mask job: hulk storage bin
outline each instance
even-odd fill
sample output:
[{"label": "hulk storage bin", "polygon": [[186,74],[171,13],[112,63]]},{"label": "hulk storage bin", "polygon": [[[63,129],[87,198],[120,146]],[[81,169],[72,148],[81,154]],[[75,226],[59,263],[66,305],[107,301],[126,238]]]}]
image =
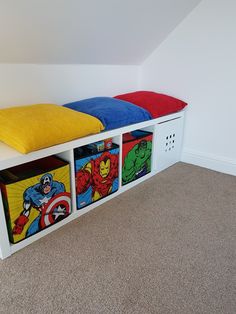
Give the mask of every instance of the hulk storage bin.
[{"label": "hulk storage bin", "polygon": [[130,133],[123,134],[122,160],[122,186],[137,179],[145,175],[151,171],[151,165],[152,145],[152,141],[153,133],[142,130],[137,130]]},{"label": "hulk storage bin", "polygon": [[119,153],[119,146],[113,143],[112,144],[111,148],[98,153],[97,151],[95,154],[89,145],[74,150],[75,160],[76,186],[77,204],[77,208],[80,209],[118,190],[118,175]]},{"label": "hulk storage bin", "polygon": [[0,185],[8,228],[9,238],[12,243],[16,243],[67,217],[71,211],[70,182],[70,172],[68,163],[55,156],[45,158],[24,164],[4,170],[0,172]]}]

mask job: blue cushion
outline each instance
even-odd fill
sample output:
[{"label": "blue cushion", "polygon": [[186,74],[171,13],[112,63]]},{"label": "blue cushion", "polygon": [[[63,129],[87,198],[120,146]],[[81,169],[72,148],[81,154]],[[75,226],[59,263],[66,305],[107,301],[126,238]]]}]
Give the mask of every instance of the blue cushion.
[{"label": "blue cushion", "polygon": [[151,119],[150,113],[144,109],[126,101],[121,100],[109,97],[96,97],[94,98],[86,99],[63,105],[66,107],[77,111],[91,115],[99,119],[103,124],[106,130],[108,130],[122,127],[127,125],[145,121]]}]

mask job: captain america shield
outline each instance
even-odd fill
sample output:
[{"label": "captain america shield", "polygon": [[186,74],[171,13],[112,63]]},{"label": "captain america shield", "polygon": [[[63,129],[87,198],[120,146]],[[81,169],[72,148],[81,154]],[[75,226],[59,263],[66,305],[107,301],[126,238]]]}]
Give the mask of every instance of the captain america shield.
[{"label": "captain america shield", "polygon": [[59,221],[63,219],[68,216],[71,212],[71,200],[70,193],[66,192],[64,192],[56,195],[52,198],[50,200],[45,206],[42,210],[41,215],[40,222],[40,226],[42,229]]}]

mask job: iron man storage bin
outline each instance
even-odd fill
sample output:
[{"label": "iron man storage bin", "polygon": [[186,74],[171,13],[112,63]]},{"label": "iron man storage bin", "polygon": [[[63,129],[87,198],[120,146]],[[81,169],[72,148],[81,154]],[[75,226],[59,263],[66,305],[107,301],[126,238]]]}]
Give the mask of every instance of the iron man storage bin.
[{"label": "iron man storage bin", "polygon": [[0,185],[8,228],[9,238],[12,243],[16,243],[67,217],[71,212],[70,177],[69,164],[58,157],[52,156],[1,171],[0,174]]},{"label": "iron man storage bin", "polygon": [[118,180],[119,149],[119,146],[113,143],[110,149],[106,149],[102,152],[91,153],[91,149],[89,149],[89,145],[81,148],[75,149],[75,161],[76,183],[77,205],[77,209],[80,209],[118,190],[119,183]]}]

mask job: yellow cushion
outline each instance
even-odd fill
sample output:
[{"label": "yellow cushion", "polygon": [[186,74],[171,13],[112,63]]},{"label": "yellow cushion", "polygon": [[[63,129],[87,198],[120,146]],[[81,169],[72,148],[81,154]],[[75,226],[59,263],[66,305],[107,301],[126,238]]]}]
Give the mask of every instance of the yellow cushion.
[{"label": "yellow cushion", "polygon": [[58,105],[50,104],[36,104],[38,105],[33,105],[0,109],[0,140],[22,153],[26,153],[62,143],[91,134],[99,133],[104,127],[100,120],[90,115],[78,112],[72,110]]}]

